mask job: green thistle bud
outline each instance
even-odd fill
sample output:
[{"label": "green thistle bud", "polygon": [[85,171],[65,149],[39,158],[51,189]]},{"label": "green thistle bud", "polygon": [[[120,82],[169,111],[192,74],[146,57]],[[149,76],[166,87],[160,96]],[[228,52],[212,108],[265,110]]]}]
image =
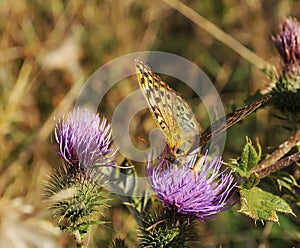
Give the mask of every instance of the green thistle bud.
[{"label": "green thistle bud", "polygon": [[59,226],[62,230],[66,230],[73,234],[77,242],[82,240],[88,231],[90,226],[94,224],[100,224],[100,222],[92,220],[94,214],[98,212],[100,206],[106,207],[106,203],[107,199],[103,197],[103,187],[106,183],[106,179],[103,175],[101,178],[90,171],[88,177],[83,170],[76,170],[73,165],[64,164],[53,172],[47,181],[45,188],[45,195],[50,203],[50,209],[52,210],[53,216],[59,218]]},{"label": "green thistle bud", "polygon": [[139,233],[140,247],[168,247],[172,248],[179,247],[191,247],[191,241],[195,240],[194,224],[192,223],[193,217],[190,218],[186,216],[180,215],[175,211],[170,210],[166,208],[160,208],[155,212],[151,212],[146,215],[144,215],[141,221],[141,225],[139,229]]}]

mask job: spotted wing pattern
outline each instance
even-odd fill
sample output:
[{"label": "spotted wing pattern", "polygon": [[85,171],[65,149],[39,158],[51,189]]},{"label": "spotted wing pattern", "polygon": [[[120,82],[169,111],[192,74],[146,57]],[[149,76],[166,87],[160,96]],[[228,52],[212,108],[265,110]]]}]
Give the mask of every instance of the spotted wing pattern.
[{"label": "spotted wing pattern", "polygon": [[238,110],[228,114],[200,133],[201,127],[187,102],[181,98],[181,96],[155,74],[154,74],[150,68],[140,60],[136,58],[135,62],[138,80],[141,89],[149,106],[150,111],[165,137],[167,143],[172,155],[176,158],[180,156],[185,156],[195,148],[202,146],[214,137],[223,132],[241,120],[254,111],[271,98],[270,95],[265,96],[258,100]]},{"label": "spotted wing pattern", "polygon": [[168,146],[170,148],[171,154],[175,157],[186,155],[192,148],[196,141],[199,136],[201,127],[187,102],[181,98],[181,96],[155,74],[152,71],[149,66],[146,65],[140,60],[136,58],[135,62],[138,80],[141,89],[149,106],[150,111],[164,135]]},{"label": "spotted wing pattern", "polygon": [[266,95],[260,99],[240,109],[228,114],[223,118],[222,118],[203,131],[200,135],[200,139],[199,146],[203,145],[209,141],[214,137],[219,134],[225,131],[229,128],[236,124],[238,122],[246,117],[246,116],[254,111],[271,98],[271,95]]}]

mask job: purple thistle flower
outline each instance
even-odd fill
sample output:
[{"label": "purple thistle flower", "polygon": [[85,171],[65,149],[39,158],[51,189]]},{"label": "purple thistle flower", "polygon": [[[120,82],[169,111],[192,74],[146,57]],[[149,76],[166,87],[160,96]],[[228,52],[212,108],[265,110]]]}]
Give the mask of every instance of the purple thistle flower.
[{"label": "purple thistle flower", "polygon": [[220,172],[221,162],[221,158],[215,158],[212,162],[208,163],[205,157],[199,172],[196,172],[190,169],[194,167],[196,159],[196,155],[183,166],[177,167],[162,157],[158,158],[158,166],[152,166],[151,160],[148,161],[147,174],[150,178],[151,188],[163,202],[167,208],[172,209],[181,214],[195,217],[203,221],[210,219],[216,214],[222,211],[229,209],[232,205],[229,205],[233,195],[236,184],[231,173],[225,174],[226,169]]},{"label": "purple thistle flower", "polygon": [[299,76],[300,54],[300,25],[298,21],[296,19],[292,18],[288,18],[282,23],[281,28],[278,35],[272,38],[278,51],[285,65],[285,71],[297,73]]},{"label": "purple thistle flower", "polygon": [[[272,88],[273,104],[278,108],[284,111],[289,111],[295,113],[300,112],[300,103],[299,99],[300,93],[300,29],[300,23],[296,19],[292,18],[287,18],[282,24],[278,35],[273,38],[274,43],[281,57],[283,62],[283,66],[278,71],[277,76],[270,79],[274,80]],[[299,118],[296,114],[295,123],[299,123]]]},{"label": "purple thistle flower", "polygon": [[81,169],[85,170],[86,172],[91,170],[96,166],[114,166],[114,154],[113,150],[109,148],[112,141],[111,134],[111,129],[110,125],[104,117],[101,122],[99,114],[90,113],[86,108],[82,111],[78,108],[69,113],[66,118],[59,119],[55,126],[55,139],[59,147],[57,154],[67,163],[75,167],[77,166]]}]

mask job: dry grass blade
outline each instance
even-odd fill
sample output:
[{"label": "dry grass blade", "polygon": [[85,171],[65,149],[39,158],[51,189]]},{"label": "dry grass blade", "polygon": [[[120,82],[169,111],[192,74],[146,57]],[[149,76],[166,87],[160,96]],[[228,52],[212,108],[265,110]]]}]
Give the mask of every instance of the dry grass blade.
[{"label": "dry grass blade", "polygon": [[235,39],[220,29],[215,25],[206,19],[183,3],[178,0],[163,0],[173,8],[192,21],[200,27],[209,33],[215,38],[220,41],[224,44],[229,47],[238,54],[245,59],[258,68],[258,69],[263,70],[267,68],[272,68],[273,66],[253,52],[248,49]]}]

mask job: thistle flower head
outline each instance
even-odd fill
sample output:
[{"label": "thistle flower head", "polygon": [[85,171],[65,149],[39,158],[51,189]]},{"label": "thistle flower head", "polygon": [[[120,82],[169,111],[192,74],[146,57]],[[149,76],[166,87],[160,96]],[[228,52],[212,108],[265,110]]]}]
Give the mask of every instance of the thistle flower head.
[{"label": "thistle flower head", "polygon": [[[282,59],[283,63],[282,69],[278,71],[278,75],[273,83],[274,85],[272,90],[273,100],[274,105],[278,108],[287,111],[295,113],[300,111],[300,104],[299,100],[300,94],[300,24],[297,20],[292,18],[287,18],[282,24],[279,32],[277,36],[273,37],[274,43]],[[298,122],[297,118],[300,118],[296,117],[294,122]]]},{"label": "thistle flower head", "polygon": [[91,113],[87,110],[76,109],[65,118],[59,119],[55,126],[55,140],[58,146],[57,153],[63,160],[63,164],[52,172],[47,181],[45,187],[45,196],[50,200],[50,208],[53,212],[53,215],[59,217],[60,229],[67,230],[74,235],[79,245],[92,224],[101,222],[91,220],[94,214],[98,212],[100,206],[105,207],[108,199],[103,196],[103,188],[108,182],[108,177],[99,170],[96,170],[97,166],[114,166],[114,152],[109,147],[112,141],[111,136],[110,126],[105,119],[100,120],[99,116]]},{"label": "thistle flower head", "polygon": [[300,64],[300,26],[299,22],[295,19],[291,18],[287,18],[282,24],[279,33],[276,37],[273,37],[274,42],[277,49],[285,65],[287,71],[288,70],[295,70],[299,72],[298,68]]},{"label": "thistle flower head", "polygon": [[231,173],[225,173],[225,170],[221,171],[220,172],[221,162],[220,158],[215,158],[212,162],[208,163],[205,158],[201,166],[200,171],[196,172],[190,169],[194,167],[196,159],[196,155],[183,166],[177,167],[161,157],[158,160],[158,164],[155,168],[152,164],[152,161],[148,160],[147,174],[150,178],[151,187],[167,208],[174,210],[179,214],[186,215],[205,221],[209,219],[214,215],[229,208],[229,203],[232,197],[235,185],[233,177]]},{"label": "thistle flower head", "polygon": [[86,108],[82,111],[78,108],[69,113],[67,117],[58,120],[55,127],[55,140],[59,147],[57,154],[67,163],[79,167],[85,171],[88,171],[97,165],[104,166],[113,166],[114,159],[113,158],[114,152],[109,148],[112,140],[110,125],[103,117],[102,122],[98,114],[90,113]]}]

